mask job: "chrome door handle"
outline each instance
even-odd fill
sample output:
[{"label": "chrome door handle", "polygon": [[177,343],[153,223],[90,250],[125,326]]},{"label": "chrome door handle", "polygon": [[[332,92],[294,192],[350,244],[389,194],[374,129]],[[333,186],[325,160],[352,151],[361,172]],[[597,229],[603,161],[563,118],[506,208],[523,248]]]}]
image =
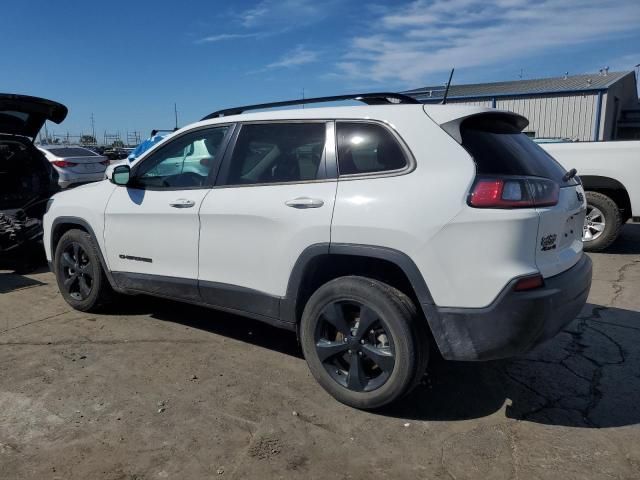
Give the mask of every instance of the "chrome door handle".
[{"label": "chrome door handle", "polygon": [[194,206],[195,205],[195,201],[186,199],[177,199],[170,203],[170,206],[176,208],[190,208]]},{"label": "chrome door handle", "polygon": [[307,197],[298,197],[298,198],[287,200],[284,205],[294,208],[302,209],[311,208],[318,208],[324,206],[324,201],[320,199]]}]

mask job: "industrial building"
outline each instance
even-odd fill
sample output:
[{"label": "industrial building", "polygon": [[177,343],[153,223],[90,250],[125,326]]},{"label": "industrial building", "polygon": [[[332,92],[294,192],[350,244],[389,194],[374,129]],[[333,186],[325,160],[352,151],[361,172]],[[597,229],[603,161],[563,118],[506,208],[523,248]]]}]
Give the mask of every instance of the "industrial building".
[{"label": "industrial building", "polygon": [[[460,103],[497,108],[516,112],[528,118],[530,123],[526,130],[527,135],[537,138],[564,138],[576,141],[594,141],[624,139],[640,139],[640,108],[635,71],[613,72],[603,69],[599,73],[479,84],[451,84],[447,97],[447,103]],[[441,86],[425,87],[404,92],[426,103],[441,103],[446,87]]]}]

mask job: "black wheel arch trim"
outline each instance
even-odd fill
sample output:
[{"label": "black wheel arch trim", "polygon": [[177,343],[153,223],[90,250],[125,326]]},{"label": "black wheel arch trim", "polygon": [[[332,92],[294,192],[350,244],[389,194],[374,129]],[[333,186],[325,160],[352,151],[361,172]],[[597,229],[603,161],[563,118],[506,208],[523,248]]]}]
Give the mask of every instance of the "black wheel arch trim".
[{"label": "black wheel arch trim", "polygon": [[111,286],[116,291],[122,293],[127,293],[117,283],[108,267],[94,231],[90,224],[82,218],[70,216],[62,216],[56,218],[52,223],[50,241],[50,245],[52,260],[49,264],[51,271],[55,273],[55,265],[53,261],[57,244],[54,244],[55,235],[58,228],[65,225],[75,225],[81,227],[90,235],[93,242],[98,253],[100,263]]},{"label": "black wheel arch trim", "polygon": [[[297,303],[303,278],[309,264],[319,256],[342,255],[348,255],[386,260],[400,268],[408,278],[422,308],[432,310],[427,306],[434,305],[433,298],[423,277],[413,260],[406,253],[387,247],[360,244],[340,243],[319,243],[307,247],[299,256],[291,272],[285,297],[281,306],[281,317],[284,322],[298,324],[297,312]],[[424,311],[428,319],[431,312]]]}]

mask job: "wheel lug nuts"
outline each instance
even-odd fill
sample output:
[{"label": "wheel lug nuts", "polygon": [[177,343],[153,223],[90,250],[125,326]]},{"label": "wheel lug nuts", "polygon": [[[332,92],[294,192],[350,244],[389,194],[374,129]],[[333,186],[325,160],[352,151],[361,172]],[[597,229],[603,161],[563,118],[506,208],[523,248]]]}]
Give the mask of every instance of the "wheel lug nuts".
[{"label": "wheel lug nuts", "polygon": [[362,339],[359,341],[361,342],[359,343],[364,345],[365,344],[365,340],[363,339]]},{"label": "wheel lug nuts", "polygon": [[353,352],[350,348],[348,351],[348,355],[349,353],[350,355],[354,353]]},{"label": "wheel lug nuts", "polygon": [[362,352],[360,351],[358,351],[358,355],[361,356],[362,356]]}]

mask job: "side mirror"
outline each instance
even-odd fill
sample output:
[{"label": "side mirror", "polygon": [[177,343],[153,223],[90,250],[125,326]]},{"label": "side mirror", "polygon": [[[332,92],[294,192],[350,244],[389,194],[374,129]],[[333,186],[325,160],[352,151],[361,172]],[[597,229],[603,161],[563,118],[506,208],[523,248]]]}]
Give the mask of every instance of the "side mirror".
[{"label": "side mirror", "polygon": [[111,182],[117,185],[125,186],[129,183],[130,177],[130,165],[116,165],[111,172],[111,177],[107,173],[107,178],[109,178]]}]

